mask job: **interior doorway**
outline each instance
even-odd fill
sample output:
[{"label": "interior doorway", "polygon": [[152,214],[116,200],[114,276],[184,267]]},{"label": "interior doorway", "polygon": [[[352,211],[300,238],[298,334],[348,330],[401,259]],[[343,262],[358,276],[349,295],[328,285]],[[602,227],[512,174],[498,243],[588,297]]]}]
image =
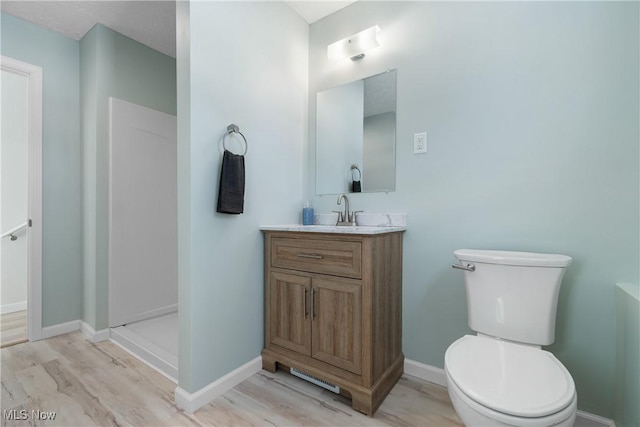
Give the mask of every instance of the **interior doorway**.
[{"label": "interior doorway", "polygon": [[0,83],[1,106],[0,169],[0,304],[2,320],[1,346],[5,347],[29,340],[34,341],[42,337],[42,303],[41,299],[42,265],[42,68],[3,56],[0,61],[1,72]]}]

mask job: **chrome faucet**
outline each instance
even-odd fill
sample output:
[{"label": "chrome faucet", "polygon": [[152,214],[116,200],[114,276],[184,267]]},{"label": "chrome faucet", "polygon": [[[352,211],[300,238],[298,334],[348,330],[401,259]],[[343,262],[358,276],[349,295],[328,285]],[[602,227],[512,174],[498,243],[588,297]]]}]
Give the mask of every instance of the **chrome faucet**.
[{"label": "chrome faucet", "polygon": [[338,215],[337,226],[356,226],[356,213],[361,211],[350,212],[349,205],[349,200],[345,194],[340,194],[337,200],[337,204],[341,206],[341,201],[344,199],[345,204],[344,211],[333,211],[339,214]]}]

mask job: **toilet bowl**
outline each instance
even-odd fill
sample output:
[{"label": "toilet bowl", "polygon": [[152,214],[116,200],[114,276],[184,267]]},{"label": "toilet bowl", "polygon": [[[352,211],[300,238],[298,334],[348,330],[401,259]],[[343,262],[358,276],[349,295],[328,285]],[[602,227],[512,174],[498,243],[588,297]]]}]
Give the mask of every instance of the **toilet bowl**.
[{"label": "toilet bowl", "polygon": [[457,413],[466,426],[517,426],[530,427],[553,426],[573,426],[577,408],[577,397],[574,383],[568,371],[551,353],[532,346],[508,342],[489,337],[467,335],[454,342],[448,349],[445,356],[445,370],[449,395]]},{"label": "toilet bowl", "polygon": [[577,396],[574,382],[569,372],[555,356],[540,347],[553,343],[555,336],[555,318],[560,285],[566,268],[573,259],[564,255],[501,251],[473,250],[456,250],[455,255],[460,262],[453,267],[464,271],[469,326],[478,335],[466,335],[451,344],[445,354],[445,370],[450,398],[458,415],[466,426],[573,426],[577,409]]}]

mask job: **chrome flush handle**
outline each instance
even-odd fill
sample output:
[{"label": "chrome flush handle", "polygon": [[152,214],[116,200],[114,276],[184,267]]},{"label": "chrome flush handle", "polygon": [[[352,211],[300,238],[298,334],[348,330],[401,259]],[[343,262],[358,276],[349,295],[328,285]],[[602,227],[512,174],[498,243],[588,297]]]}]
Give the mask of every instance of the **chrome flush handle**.
[{"label": "chrome flush handle", "polygon": [[452,268],[472,272],[476,271],[475,270],[475,265],[471,263],[466,263],[466,265],[456,264],[452,264]]}]

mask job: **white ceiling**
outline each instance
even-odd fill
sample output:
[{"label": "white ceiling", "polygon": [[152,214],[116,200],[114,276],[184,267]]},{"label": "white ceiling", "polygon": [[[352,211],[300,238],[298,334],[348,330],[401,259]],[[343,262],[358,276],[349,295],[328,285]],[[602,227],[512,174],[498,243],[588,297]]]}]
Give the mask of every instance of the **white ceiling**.
[{"label": "white ceiling", "polygon": [[358,0],[334,1],[336,0],[310,1],[301,0],[303,1],[285,1],[288,5],[310,24],[345,7]]},{"label": "white ceiling", "polygon": [[[95,24],[99,23],[154,49],[175,58],[176,54],[176,35],[175,0],[116,1],[58,0],[36,1],[14,1],[2,0],[0,3],[1,11],[67,36],[79,41]],[[312,23],[352,3],[357,0],[338,1],[324,0],[322,1],[286,1],[285,3],[305,19],[308,23]]]},{"label": "white ceiling", "polygon": [[2,0],[0,4],[2,12],[9,14],[77,40],[81,39],[96,23],[102,24],[120,33],[152,48],[173,57],[176,55],[176,33],[175,0],[137,1],[88,1],[84,0],[50,1],[12,1]]}]

